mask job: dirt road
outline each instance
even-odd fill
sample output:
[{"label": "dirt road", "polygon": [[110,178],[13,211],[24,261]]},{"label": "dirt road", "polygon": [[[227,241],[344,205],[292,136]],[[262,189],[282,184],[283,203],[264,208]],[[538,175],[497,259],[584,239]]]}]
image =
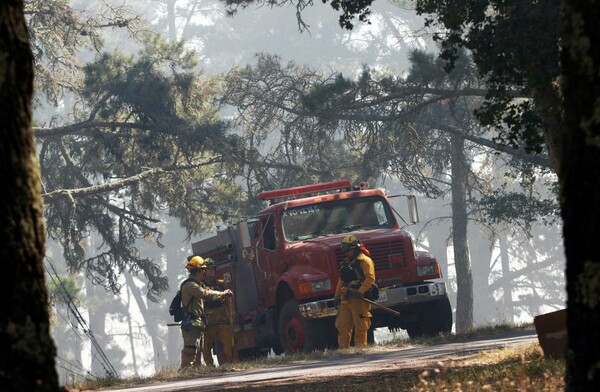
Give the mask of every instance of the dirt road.
[{"label": "dirt road", "polygon": [[394,379],[400,373],[407,376],[413,376],[434,365],[439,362],[448,362],[460,359],[485,350],[533,343],[538,339],[533,329],[511,331],[494,336],[479,336],[457,342],[406,348],[396,348],[383,346],[369,349],[368,352],[354,351],[330,358],[297,362],[287,365],[228,373],[172,382],[121,389],[109,389],[115,392],[227,391],[334,391],[361,390],[360,384],[368,384],[370,391],[394,391]]}]

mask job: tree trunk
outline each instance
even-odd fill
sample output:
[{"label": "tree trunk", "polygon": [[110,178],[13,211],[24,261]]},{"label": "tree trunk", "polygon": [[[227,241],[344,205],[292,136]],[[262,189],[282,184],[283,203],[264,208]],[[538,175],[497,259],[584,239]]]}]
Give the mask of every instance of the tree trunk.
[{"label": "tree trunk", "polygon": [[167,359],[163,347],[157,326],[157,319],[151,313],[147,306],[139,289],[135,284],[133,277],[126,271],[124,274],[129,289],[130,289],[143,318],[146,329],[151,339],[154,353],[154,365],[157,370],[165,364],[161,363]]},{"label": "tree trunk", "polygon": [[[126,291],[127,297],[127,301],[126,305],[127,313],[128,338],[130,345],[131,352],[132,358],[132,364],[135,376],[138,378],[139,374],[137,362],[137,356],[136,347],[132,322],[132,315],[130,310],[131,300],[130,288],[128,286]],[[125,276],[129,275],[126,271]]]},{"label": "tree trunk", "polygon": [[503,284],[502,285],[504,305],[504,314],[507,322],[512,324],[514,321],[514,307],[512,295],[512,279],[509,279],[510,273],[510,263],[507,240],[506,234],[501,234],[499,238],[499,243],[501,264]]},{"label": "tree trunk", "polygon": [[550,165],[557,175],[560,175],[560,163],[561,159],[560,138],[563,132],[562,113],[560,109],[561,99],[559,91],[553,86],[548,86],[548,88],[534,91],[533,96],[536,107],[540,115],[542,126],[544,133],[544,140],[548,153],[548,157],[550,161]]},{"label": "tree trunk", "polygon": [[451,136],[452,156],[451,160],[452,180],[452,237],[456,272],[457,286],[456,331],[458,333],[466,331],[473,327],[473,282],[467,237],[467,212],[466,203],[467,181],[468,166],[464,152],[464,138],[458,135]]},{"label": "tree trunk", "polygon": [[[106,294],[105,289],[95,285],[92,279],[88,277],[85,284],[86,296],[89,299],[93,299],[88,308],[89,328],[93,335],[91,349],[90,354],[91,358],[91,373],[100,377],[106,377],[111,375],[111,371],[103,360],[103,357],[109,347],[109,343],[111,339],[106,333],[106,319],[107,309],[111,307],[110,299],[106,299]],[[98,350],[98,347],[102,352],[101,354]],[[94,338],[98,345],[95,345]]]},{"label": "tree trunk", "polygon": [[472,270],[473,289],[478,295],[473,298],[473,324],[494,322],[498,320],[499,316],[497,301],[493,298],[493,293],[489,288],[489,282],[493,278],[492,273],[493,253],[492,255],[493,246],[486,233],[481,229],[475,226],[469,231],[467,237],[469,246],[467,253],[470,257]]},{"label": "tree trunk", "polygon": [[563,150],[560,173],[560,197],[567,268],[568,349],[567,362],[567,389],[571,391],[591,391],[600,389],[600,222],[600,48],[597,44],[600,39],[600,31],[597,22],[600,17],[600,6],[595,2],[576,0],[564,0],[563,7],[562,53],[565,123],[566,131],[563,136]]},{"label": "tree trunk", "polygon": [[43,264],[45,238],[39,167],[31,125],[31,104],[33,92],[33,60],[23,10],[23,0],[2,0],[0,4],[0,182],[4,188],[0,195],[0,227],[2,272],[0,280],[1,294],[5,304],[0,313],[0,391],[60,391],[55,364],[55,347],[49,332],[49,316]]},{"label": "tree trunk", "polygon": [[167,0],[167,13],[168,29],[168,33],[169,41],[174,42],[177,40],[176,18],[175,11],[175,6],[176,0]]},{"label": "tree trunk", "polygon": [[[172,298],[179,289],[180,284],[184,277],[185,271],[184,267],[187,254],[191,254],[191,246],[188,244],[182,245],[182,239],[186,237],[186,233],[181,228],[175,221],[170,218],[165,222],[168,229],[163,236],[165,243],[179,244],[179,246],[171,246],[165,248],[166,274],[169,280],[170,290],[164,295],[167,295],[163,312],[164,320],[171,323],[173,322],[172,316],[168,315],[168,307]],[[166,347],[168,362],[171,366],[179,366],[181,355],[181,331],[179,327],[169,327],[167,330],[167,347]]]}]

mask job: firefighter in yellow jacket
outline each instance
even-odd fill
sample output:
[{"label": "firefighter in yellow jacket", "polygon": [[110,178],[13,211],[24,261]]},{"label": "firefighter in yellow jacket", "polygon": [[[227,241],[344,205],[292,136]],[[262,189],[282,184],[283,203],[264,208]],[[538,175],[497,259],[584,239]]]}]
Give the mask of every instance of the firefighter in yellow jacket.
[{"label": "firefighter in yellow jacket", "polygon": [[354,344],[358,347],[367,346],[367,336],[371,323],[370,305],[363,299],[366,292],[375,281],[375,273],[374,264],[367,249],[360,242],[355,235],[348,235],[343,238],[340,249],[345,252],[345,258],[340,267],[340,274],[337,284],[335,294],[336,303],[340,306],[335,323],[338,333],[338,347],[341,349],[349,347],[354,327]]},{"label": "firefighter in yellow jacket", "polygon": [[181,284],[182,304],[184,312],[184,318],[181,324],[182,334],[184,346],[181,352],[181,370],[193,366],[197,367],[201,365],[201,349],[198,351],[198,344],[206,327],[206,323],[204,313],[204,301],[211,300],[225,299],[232,296],[232,292],[228,290],[217,291],[206,288],[202,283],[206,278],[207,267],[203,259],[198,256],[191,257],[185,266],[189,273],[189,277]]},{"label": "firefighter in yellow jacket", "polygon": [[[216,340],[220,342],[223,352],[225,363],[233,363],[236,358],[232,325],[233,308],[232,303],[232,296],[225,299],[206,300],[204,309],[207,323],[206,329],[204,333],[203,358],[205,363],[209,366],[214,365],[213,357],[211,352]],[[215,261],[208,257],[204,259],[207,266],[207,270],[206,279],[204,283],[209,289],[221,291],[225,289],[224,281],[215,277],[216,269]]]}]

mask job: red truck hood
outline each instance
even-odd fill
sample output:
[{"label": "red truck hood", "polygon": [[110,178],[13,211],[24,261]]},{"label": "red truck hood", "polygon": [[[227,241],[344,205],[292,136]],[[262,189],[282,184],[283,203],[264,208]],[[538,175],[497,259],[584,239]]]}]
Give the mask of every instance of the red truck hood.
[{"label": "red truck hood", "polygon": [[[337,276],[338,270],[338,259],[341,257],[339,249],[342,239],[347,233],[332,235],[291,243],[285,245],[287,256],[291,269],[299,269],[305,271],[320,271],[324,274],[332,276]],[[407,232],[395,229],[377,229],[375,230],[369,230],[353,232],[366,247],[369,250],[369,243],[404,242],[410,243],[410,236]]]},{"label": "red truck hood", "polygon": [[[402,277],[398,271],[406,266],[409,260],[414,260],[414,251],[409,233],[396,229],[377,229],[373,230],[357,231],[353,232],[371,253],[371,257],[375,263],[378,279],[378,284],[389,285],[399,283],[404,279],[410,279],[406,276]],[[286,252],[288,256],[290,270],[289,272],[306,276],[310,274],[320,278],[329,277],[336,282],[339,268],[338,263],[343,259],[343,255],[339,249],[340,244],[344,236],[349,233],[344,233],[297,242],[286,245]],[[389,265],[392,261],[385,254],[391,249],[399,251],[393,265]]]}]

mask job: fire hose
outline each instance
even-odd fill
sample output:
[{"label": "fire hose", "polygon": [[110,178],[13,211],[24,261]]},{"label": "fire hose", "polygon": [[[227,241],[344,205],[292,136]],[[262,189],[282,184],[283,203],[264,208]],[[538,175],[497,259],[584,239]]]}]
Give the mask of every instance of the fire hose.
[{"label": "fire hose", "polygon": [[387,312],[394,315],[399,317],[401,315],[400,312],[394,310],[378,303],[365,298],[363,298],[363,300],[371,305]]}]

